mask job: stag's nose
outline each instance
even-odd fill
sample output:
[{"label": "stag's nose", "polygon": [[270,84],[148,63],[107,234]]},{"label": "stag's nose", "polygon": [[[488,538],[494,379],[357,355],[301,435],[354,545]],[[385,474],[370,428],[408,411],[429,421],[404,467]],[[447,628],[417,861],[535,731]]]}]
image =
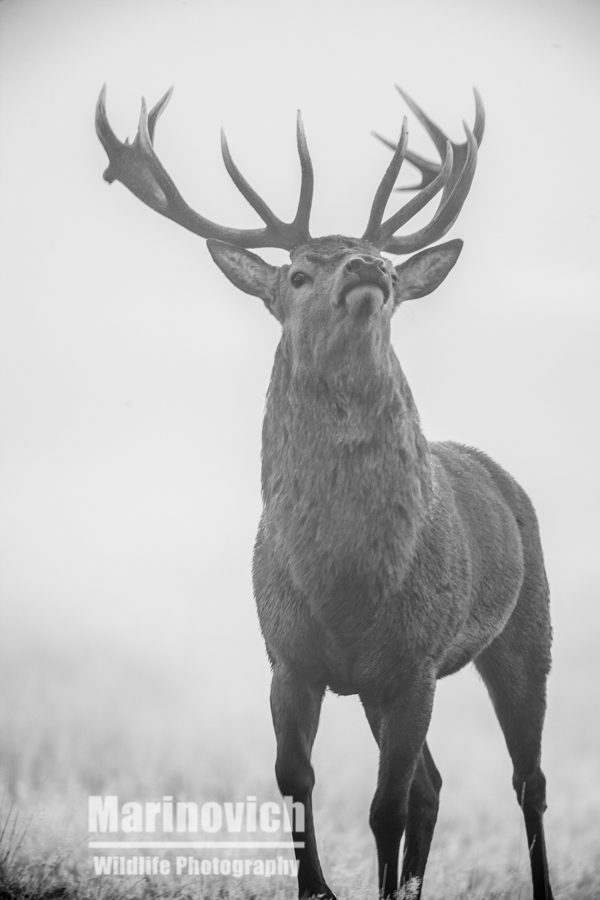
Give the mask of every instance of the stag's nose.
[{"label": "stag's nose", "polygon": [[366,255],[360,256],[356,255],[349,259],[345,265],[345,270],[350,273],[358,275],[361,281],[367,281],[372,277],[376,282],[386,271],[386,265],[384,260],[376,257]]},{"label": "stag's nose", "polygon": [[343,306],[356,317],[363,320],[367,320],[385,304],[390,295],[390,283],[385,260],[366,254],[353,256],[344,263],[341,291],[334,303],[338,306]]}]

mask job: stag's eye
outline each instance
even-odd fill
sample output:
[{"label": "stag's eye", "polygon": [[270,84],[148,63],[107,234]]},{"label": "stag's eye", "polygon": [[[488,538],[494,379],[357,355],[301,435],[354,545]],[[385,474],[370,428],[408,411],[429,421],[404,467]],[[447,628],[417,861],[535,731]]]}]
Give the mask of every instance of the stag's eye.
[{"label": "stag's eye", "polygon": [[291,277],[291,283],[294,288],[299,288],[306,284],[310,280],[308,275],[300,271],[295,271]]}]

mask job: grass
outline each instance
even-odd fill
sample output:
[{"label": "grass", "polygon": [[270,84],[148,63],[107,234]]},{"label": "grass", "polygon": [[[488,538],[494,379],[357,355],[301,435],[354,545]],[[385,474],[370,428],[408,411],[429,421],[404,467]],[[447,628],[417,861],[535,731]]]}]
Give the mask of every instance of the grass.
[{"label": "grass", "polygon": [[[256,635],[230,649],[227,658],[207,640],[195,654],[197,636],[145,634],[149,642],[160,644],[160,666],[148,651],[103,636],[95,645],[84,635],[40,635],[31,630],[4,639],[0,657],[0,677],[3,687],[0,711],[0,900],[72,900],[219,898],[281,900],[296,897],[294,877],[98,877],[93,874],[87,834],[87,795],[113,792],[125,799],[151,799],[168,794],[201,802],[236,800],[252,794],[263,800],[278,799],[273,773],[274,746],[267,704],[268,672]],[[529,900],[530,890],[526,842],[521,817],[510,786],[510,764],[483,688],[468,672],[440,684],[429,741],[444,779],[441,810],[424,885],[426,900]],[[555,900],[596,900],[600,893],[600,849],[597,838],[600,815],[598,741],[600,725],[588,715],[586,698],[595,663],[593,654],[573,653],[568,641],[558,653],[546,731],[545,766],[549,787],[547,834]],[[340,900],[365,900],[376,897],[375,851],[367,823],[368,809],[376,778],[376,749],[355,699],[327,697],[315,749],[317,833],[324,871]]]},{"label": "grass", "polygon": [[[280,880],[244,880],[217,878],[177,879],[141,878],[104,878],[90,876],[89,867],[53,853],[45,860],[32,860],[13,845],[10,852],[3,851],[0,857],[0,900],[111,900],[163,900],[188,900],[230,898],[234,900],[291,900],[296,894],[294,882]],[[530,897],[530,886],[519,871],[509,868],[499,872],[484,866],[461,871],[459,860],[445,859],[443,877],[426,878],[425,895],[432,900],[522,900]],[[339,900],[366,900],[375,896],[374,879],[370,864],[357,867],[352,853],[343,861],[344,847],[341,843],[336,849],[342,852],[335,865],[325,858],[326,868],[333,873],[330,881],[335,887]],[[554,893],[557,900],[597,900],[599,879],[592,871],[554,879]],[[402,900],[410,900],[411,894],[407,893]]]}]

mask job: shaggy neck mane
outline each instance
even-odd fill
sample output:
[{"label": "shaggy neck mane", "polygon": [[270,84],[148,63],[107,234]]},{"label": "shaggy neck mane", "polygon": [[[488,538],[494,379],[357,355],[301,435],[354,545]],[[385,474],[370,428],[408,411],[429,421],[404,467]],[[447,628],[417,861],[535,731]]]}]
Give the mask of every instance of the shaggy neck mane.
[{"label": "shaggy neck mane", "polygon": [[386,366],[376,371],[361,372],[360,363],[338,370],[327,378],[306,370],[294,371],[283,342],[278,347],[269,389],[263,431],[263,492],[266,504],[284,497],[294,506],[294,514],[325,519],[333,509],[339,518],[330,520],[332,525],[354,516],[356,527],[379,514],[383,525],[391,504],[417,531],[425,516],[431,490],[431,473],[428,447],[420,427],[418,414],[409,388],[393,350],[389,350]]}]

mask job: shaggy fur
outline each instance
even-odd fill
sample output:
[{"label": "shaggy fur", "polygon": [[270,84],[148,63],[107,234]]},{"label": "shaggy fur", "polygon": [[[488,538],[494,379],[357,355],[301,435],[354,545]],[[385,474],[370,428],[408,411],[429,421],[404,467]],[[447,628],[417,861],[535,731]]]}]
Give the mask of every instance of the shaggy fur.
[{"label": "shaggy fur", "polygon": [[254,551],[254,586],[260,624],[273,670],[272,707],[278,746],[276,772],[281,790],[306,804],[306,833],[293,835],[306,846],[298,851],[300,896],[333,896],[324,879],[317,855],[310,798],[314,779],[310,756],[324,690],[359,695],[380,750],[379,782],[370,813],[377,844],[382,895],[396,892],[399,845],[406,833],[401,883],[422,879],[435,823],[441,780],[425,742],[436,680],[474,660],[491,695],[514,765],[514,785],[525,816],[536,900],[551,900],[543,835],[544,780],[539,763],[551,638],[547,584],[535,514],[530,500],[508,473],[481,452],[452,443],[427,443],[412,395],[390,342],[390,317],[403,300],[428,293],[444,278],[460,253],[460,241],[423,251],[396,269],[366,242],[336,236],[310,242],[293,253],[291,265],[276,271],[253,254],[216,242],[208,242],[214,260],[239,288],[260,295],[284,328],[274,363],[264,419],[262,481],[264,507]]}]

